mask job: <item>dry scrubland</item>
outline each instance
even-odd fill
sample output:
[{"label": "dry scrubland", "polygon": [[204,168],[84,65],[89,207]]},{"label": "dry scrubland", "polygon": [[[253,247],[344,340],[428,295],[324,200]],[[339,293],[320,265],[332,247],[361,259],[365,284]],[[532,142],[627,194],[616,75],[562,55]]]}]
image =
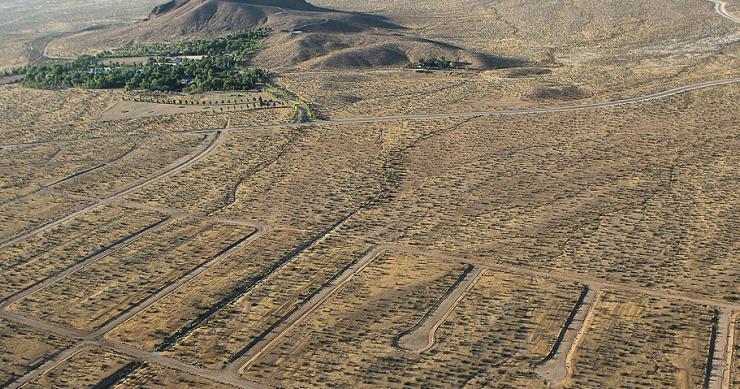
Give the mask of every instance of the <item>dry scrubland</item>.
[{"label": "dry scrubland", "polygon": [[[640,96],[710,79],[731,79],[740,76],[738,59],[740,45],[727,47],[726,53],[733,53],[721,61],[701,59],[695,63],[678,65],[628,66],[624,64],[571,66],[536,66],[480,72],[438,71],[431,74],[419,73],[409,70],[389,70],[366,72],[315,72],[283,73],[277,78],[280,82],[306,99],[314,102],[318,110],[325,116],[336,118],[441,112],[473,112],[519,108],[528,108],[567,104],[572,105],[608,101]],[[711,68],[711,77],[705,73]]]},{"label": "dry scrubland", "polygon": [[585,330],[586,335],[572,359],[573,374],[566,386],[575,388],[603,386],[611,387],[654,388],[699,388],[703,383],[711,330],[712,309],[699,305],[607,291],[599,297],[592,311],[592,320]]},{"label": "dry scrubland", "polygon": [[[598,0],[586,0],[570,2],[548,1],[535,4],[525,0],[446,1],[438,0],[420,2],[411,0],[369,1],[360,2],[349,0],[316,0],[315,4],[337,9],[367,12],[389,16],[391,20],[427,36],[469,48],[512,57],[523,57],[548,62],[586,62],[607,63],[615,59],[625,61],[624,56],[632,50],[665,46],[670,43],[687,45],[694,50],[706,50],[706,43],[721,41],[728,32],[738,32],[734,25],[714,14],[712,4],[704,0],[681,0],[668,3],[627,0],[605,3]],[[685,56],[685,48],[670,50],[670,55]]]},{"label": "dry scrubland", "polygon": [[[164,225],[139,240],[43,290],[28,296],[11,306],[12,310],[81,330],[94,330],[108,322],[146,298],[150,294],[181,277],[207,259],[215,255],[253,230],[233,226],[217,225],[207,222],[183,218]],[[79,287],[87,291],[85,295],[78,295]]]},{"label": "dry scrubland", "polygon": [[71,346],[73,342],[60,337],[0,318],[0,350],[2,354],[0,368],[0,384],[6,386],[32,368],[67,347]]},{"label": "dry scrubland", "polygon": [[45,43],[55,36],[87,28],[131,21],[146,15],[151,8],[161,2],[157,0],[105,0],[93,2],[78,0],[5,0],[0,6],[0,34],[3,38],[0,42],[0,71],[24,64],[43,53]]},{"label": "dry scrubland", "polygon": [[143,136],[169,132],[188,131],[238,126],[286,123],[290,121],[291,110],[286,108],[256,109],[252,108],[226,112],[207,110],[181,113],[177,112],[150,110],[143,112],[143,116],[131,118],[111,116],[109,112],[135,96],[123,92],[107,90],[89,90],[69,89],[54,91],[28,89],[15,85],[0,86],[0,103],[4,108],[0,113],[0,134],[3,144],[13,144],[87,139],[116,136]]},{"label": "dry scrubland", "polygon": [[[703,381],[711,331],[712,308],[684,300],[691,296],[734,307],[737,297],[736,214],[737,114],[726,102],[740,99],[740,89],[733,84],[621,107],[543,114],[344,124],[339,123],[173,134],[180,125],[204,126],[195,114],[35,127],[14,131],[8,142],[39,140],[52,143],[6,146],[0,152],[0,166],[8,173],[8,194],[0,207],[3,320],[8,335],[2,338],[9,382],[29,373],[29,387],[79,386],[103,382],[122,387],[218,386],[225,368],[231,378],[285,386],[401,386],[546,387],[534,367],[553,350],[569,354],[573,365],[565,385],[588,388],[601,381],[616,387],[694,387]],[[601,291],[579,342],[554,346],[585,285],[603,280],[618,284]],[[430,349],[419,352],[402,348],[401,337],[422,327],[422,320],[435,321]],[[75,343],[72,337],[91,332],[100,343],[80,346],[75,354],[46,368],[34,369]],[[472,266],[481,271],[448,312],[437,312]],[[49,334],[15,324],[18,318],[55,325]],[[638,294],[633,287],[669,291],[671,298]],[[237,116],[212,115],[216,127]],[[389,247],[368,258],[381,244]]]},{"label": "dry scrubland", "polygon": [[116,243],[131,237],[154,226],[163,220],[165,216],[153,212],[139,211],[131,209],[106,206],[101,206],[69,222],[27,239],[4,248],[2,253],[0,266],[2,285],[0,289],[0,298],[5,298],[52,276],[73,265],[102,252]]},{"label": "dry scrubland", "polygon": [[[722,373],[706,363],[731,357],[722,348],[726,327],[713,336],[714,324],[738,312],[738,167],[740,86],[732,83],[633,104],[596,109],[498,116],[418,118],[291,124],[290,109],[212,111],[151,103],[132,103],[133,94],[107,91],[43,91],[0,85],[0,351],[0,387],[252,387],[254,382],[279,387],[548,387],[542,366],[566,377],[554,387],[696,388]],[[397,0],[355,3],[342,0],[322,0],[320,4],[382,13],[420,33],[495,54],[528,59],[528,67],[477,72],[349,71],[280,74],[278,82],[315,105],[332,119],[572,105],[636,96],[710,79],[737,78],[737,28],[713,13],[709,1],[650,2],[546,1],[539,4],[517,0],[440,3]],[[739,385],[740,324],[735,320],[729,381]]]},{"label": "dry scrubland", "polygon": [[325,303],[304,323],[287,333],[285,339],[250,366],[244,375],[255,380],[288,387],[303,387],[310,385],[325,387],[460,387],[464,385],[475,387],[520,387],[530,385],[542,386],[532,372],[530,364],[543,358],[549,351],[571,307],[577,299],[580,289],[576,283],[562,283],[486,270],[437,330],[433,350],[419,354],[400,349],[396,343],[400,336],[414,327],[465,271],[465,264],[397,253],[383,253]]},{"label": "dry scrubland", "polygon": [[127,357],[101,347],[91,346],[83,349],[61,364],[46,372],[25,387],[34,389],[68,387],[93,387],[113,373],[129,365],[133,360]]}]

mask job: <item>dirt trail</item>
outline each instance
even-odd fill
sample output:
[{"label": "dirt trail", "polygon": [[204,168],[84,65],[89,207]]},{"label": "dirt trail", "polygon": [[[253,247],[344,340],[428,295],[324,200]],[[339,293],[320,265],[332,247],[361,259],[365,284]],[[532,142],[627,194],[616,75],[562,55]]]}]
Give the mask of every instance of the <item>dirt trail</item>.
[{"label": "dirt trail", "polygon": [[[715,314],[710,345],[710,351],[708,357],[706,375],[704,385],[704,389],[728,389],[731,363],[734,345],[734,324],[732,318],[732,312],[728,310],[721,310],[717,309]],[[725,377],[727,377],[727,381],[725,386]]]},{"label": "dirt trail", "polygon": [[737,318],[737,313],[733,313],[730,317],[729,321],[729,325],[727,347],[722,384],[722,389],[728,389],[731,387],[731,383],[733,370],[733,364],[735,360],[735,354],[734,356],[735,346],[735,337],[736,333],[735,329],[735,325]]},{"label": "dirt trail", "polygon": [[404,349],[419,353],[429,350],[435,344],[435,336],[438,329],[446,320],[455,308],[464,297],[474,286],[478,281],[483,273],[483,269],[470,266],[452,286],[448,292],[442,298],[422,319],[414,329],[400,337],[397,342],[398,346]]},{"label": "dirt trail", "polygon": [[[151,296],[98,329],[91,333],[83,333],[79,331],[45,323],[39,320],[25,317],[5,310],[12,302],[17,301],[29,293],[14,296],[13,300],[3,305],[0,316],[12,320],[37,328],[66,337],[80,339],[78,343],[58,354],[37,368],[30,371],[10,385],[10,388],[18,388],[32,381],[41,375],[57,366],[80,351],[87,344],[97,344],[136,358],[140,360],[153,362],[220,382],[244,388],[252,388],[256,387],[237,378],[230,372],[223,372],[201,369],[176,360],[164,357],[157,353],[150,353],[107,341],[103,338],[107,333],[158,301],[174,292],[212,266],[265,234],[267,230],[261,230],[244,237],[175,281],[167,285]],[[32,289],[35,291],[49,285],[60,278],[56,277],[40,287]]]},{"label": "dirt trail", "polygon": [[556,386],[562,385],[569,376],[570,364],[570,360],[579,342],[579,338],[586,330],[585,325],[594,305],[599,290],[586,286],[582,294],[565,323],[558,338],[555,343],[550,353],[535,369],[536,373],[550,384]]},{"label": "dirt trail", "polygon": [[[598,103],[541,108],[449,113],[364,117],[341,119],[316,120],[305,123],[290,123],[250,126],[240,126],[228,128],[162,132],[153,136],[158,137],[178,135],[207,134],[227,131],[231,132],[306,127],[335,124],[348,124],[375,123],[408,120],[420,121],[453,118],[470,118],[490,116],[502,116],[540,114],[599,109],[639,103],[663,98],[691,91],[725,85],[740,83],[740,78],[710,81],[692,84],[648,95],[631,98]],[[107,140],[140,137],[128,135],[113,135],[109,136],[95,137],[76,140],[42,141],[11,144],[0,144],[4,148],[14,148],[38,145],[59,145],[92,140]]]},{"label": "dirt trail", "polygon": [[102,337],[116,327],[120,325],[155,303],[160,300],[176,291],[186,283],[196,278],[202,273],[218,262],[229,256],[263,236],[268,231],[264,230],[260,230],[243,237],[233,244],[227,247],[220,252],[176,280],[162,288],[159,291],[104,325],[95,331],[92,335],[95,338]]},{"label": "dirt trail", "polygon": [[232,362],[224,371],[235,374],[247,369],[263,355],[270,350],[294,328],[302,323],[312,312],[326,301],[337,291],[349,282],[354,276],[360,272],[382,253],[383,247],[377,247],[366,253],[363,257],[351,264],[338,276],[326,283],[305,303],[291,313],[282,318],[270,329],[259,337],[258,341],[237,359]]},{"label": "dirt trail", "polygon": [[[49,184],[43,185],[36,189],[18,196],[13,199],[0,203],[0,205],[7,205],[16,203],[25,198],[34,194],[43,193],[47,192],[50,190],[74,179],[102,169],[122,159],[134,152],[138,146],[136,142],[129,150],[107,161],[92,167],[81,170],[61,179]],[[50,161],[54,160],[62,150],[61,148],[52,158]]]},{"label": "dirt trail", "polygon": [[16,302],[47,287],[72,274],[129,245],[139,240],[160,227],[172,221],[174,218],[167,218],[154,223],[135,233],[97,252],[90,255],[81,261],[70,267],[62,271],[52,275],[5,299],[0,301],[0,310],[6,309]]},{"label": "dirt trail", "polygon": [[473,264],[478,267],[501,271],[571,282],[575,281],[593,288],[618,290],[651,296],[664,299],[685,301],[701,305],[706,305],[718,308],[724,308],[736,311],[740,309],[740,304],[688,295],[684,292],[672,290],[656,290],[633,285],[611,282],[596,278],[589,277],[582,274],[546,270],[515,265],[489,263],[483,260],[471,258],[464,258],[446,254],[433,250],[427,250],[414,246],[387,243],[380,246],[388,250],[410,253],[439,259]]},{"label": "dirt trail", "polygon": [[740,18],[733,15],[726,10],[726,4],[724,1],[716,0],[707,0],[714,3],[714,8],[717,13],[723,17],[735,23],[740,23]]},{"label": "dirt trail", "polygon": [[193,154],[188,155],[179,159],[164,169],[148,177],[141,179],[110,195],[52,222],[47,223],[21,235],[0,244],[0,250],[42,232],[46,231],[87,212],[101,205],[107,204],[118,198],[130,193],[134,192],[151,183],[160,179],[170,176],[183,170],[204,157],[217,148],[223,141],[223,131],[219,131],[213,136],[206,136],[204,140],[206,146]]}]

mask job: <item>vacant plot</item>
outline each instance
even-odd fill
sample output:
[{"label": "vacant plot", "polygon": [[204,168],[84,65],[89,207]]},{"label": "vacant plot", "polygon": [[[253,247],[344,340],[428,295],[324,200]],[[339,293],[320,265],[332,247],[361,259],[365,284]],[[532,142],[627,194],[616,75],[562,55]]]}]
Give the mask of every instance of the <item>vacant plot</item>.
[{"label": "vacant plot", "polygon": [[308,129],[272,129],[228,133],[220,148],[182,172],[159,182],[126,198],[152,205],[160,205],[237,218],[247,217],[278,225],[302,228],[324,228],[356,210],[377,193],[383,179],[383,154],[377,139],[380,130],[369,126],[324,126]]},{"label": "vacant plot", "polygon": [[44,166],[35,165],[15,166],[12,167],[0,166],[0,204],[5,204],[16,201],[23,197],[41,190],[74,175],[83,173],[95,167],[95,162],[87,162],[73,163],[56,164],[52,164]]},{"label": "vacant plot", "polygon": [[290,330],[286,338],[245,371],[245,375],[251,379],[292,387],[311,385],[323,387],[406,387],[451,386],[496,387],[500,384],[513,385],[536,385],[529,365],[548,353],[570,309],[578,297],[580,286],[484,270],[480,277],[441,323],[434,336],[435,342],[430,350],[419,353],[403,350],[396,343],[400,337],[415,328],[464,273],[466,265],[407,254],[385,252],[379,256],[332,297],[318,308],[304,323]]},{"label": "vacant plot", "polygon": [[23,387],[33,389],[66,387],[70,388],[95,387],[99,384],[106,387],[105,380],[115,374],[119,369],[123,369],[134,361],[130,358],[100,347],[91,346],[84,348],[79,352],[52,369],[46,372]]},{"label": "vacant plot", "polygon": [[[23,299],[10,307],[16,311],[81,330],[93,330],[109,322],[138,304],[152,294],[172,283],[255,230],[249,228],[211,223],[206,221],[182,218],[160,228],[141,239],[60,281]],[[78,293],[81,287],[86,291],[85,295]]]},{"label": "vacant plot", "polygon": [[193,152],[203,145],[206,135],[188,135],[186,136],[172,136],[146,139],[133,141],[129,149],[113,157],[100,168],[93,172],[70,179],[59,186],[59,190],[72,194],[93,197],[107,197],[135,182],[154,174]]},{"label": "vacant plot", "polygon": [[0,254],[0,300],[46,279],[75,264],[79,263],[103,252],[109,248],[146,230],[163,220],[164,216],[160,214],[117,207],[101,206],[62,224],[4,248]]},{"label": "vacant plot", "polygon": [[355,239],[337,235],[328,237],[313,244],[309,243],[316,237],[275,259],[270,267],[234,291],[226,302],[205,321],[178,342],[164,354],[195,364],[217,369],[225,367],[249,351],[256,342],[296,309],[313,294],[347,266],[359,259],[371,248],[371,244]]},{"label": "vacant plot", "polygon": [[40,191],[59,187],[83,176],[98,171],[103,167],[133,152],[137,144],[124,138],[107,142],[81,142],[72,144],[28,146],[17,148],[18,156],[9,150],[0,155],[0,181],[1,191],[0,196],[0,204],[17,201],[21,198]]},{"label": "vacant plot", "polygon": [[82,208],[87,204],[81,201],[73,201],[66,197],[57,195],[42,193],[27,196],[15,202],[0,205],[0,243],[9,241],[13,238],[33,230],[73,212],[77,209]]},{"label": "vacant plot", "polygon": [[24,88],[17,85],[0,86],[0,106],[5,107],[0,113],[0,131],[3,135],[3,141],[9,141],[5,134],[12,134],[18,131],[25,130],[29,127],[36,127],[76,121],[97,119],[102,112],[115,101],[120,99],[118,92],[93,90],[40,90]]},{"label": "vacant plot", "polygon": [[71,341],[9,321],[0,318],[0,386],[4,387],[29,371],[42,364],[59,352],[72,345]]},{"label": "vacant plot", "polygon": [[235,201],[235,194],[240,184],[274,165],[288,151],[302,134],[302,130],[275,129],[275,130],[225,134],[224,141],[217,150],[178,174],[155,183],[144,189],[126,197],[132,200],[157,205],[191,210],[206,213],[211,213]]},{"label": "vacant plot", "polygon": [[357,234],[410,245],[419,245],[484,260],[589,274],[602,278],[649,287],[658,287],[730,300],[736,299],[737,259],[732,248],[737,240],[737,218],[731,216],[735,207],[732,196],[736,189],[736,129],[739,123],[732,104],[725,103],[739,98],[740,87],[727,86],[635,105],[600,110],[472,119],[452,121],[398,122],[376,124],[379,146],[388,160],[385,171],[387,189],[377,206],[358,213],[344,226]]},{"label": "vacant plot", "polygon": [[108,338],[149,351],[165,351],[177,345],[193,331],[213,318],[220,309],[227,309],[229,304],[267,274],[284,258],[310,239],[310,235],[304,232],[280,230],[273,230],[214,265],[198,277],[129,320],[107,335]]},{"label": "vacant plot", "polygon": [[60,151],[60,147],[53,145],[33,145],[31,146],[13,148],[4,148],[0,149],[0,164],[5,167],[10,167],[27,164],[41,164],[46,163],[53,159]]},{"label": "vacant plot", "polygon": [[598,299],[592,309],[592,319],[585,329],[584,337],[571,359],[572,373],[568,387],[594,387],[669,388],[696,388],[701,386],[704,379],[711,331],[712,308],[688,303],[652,298],[644,296],[607,291]]}]

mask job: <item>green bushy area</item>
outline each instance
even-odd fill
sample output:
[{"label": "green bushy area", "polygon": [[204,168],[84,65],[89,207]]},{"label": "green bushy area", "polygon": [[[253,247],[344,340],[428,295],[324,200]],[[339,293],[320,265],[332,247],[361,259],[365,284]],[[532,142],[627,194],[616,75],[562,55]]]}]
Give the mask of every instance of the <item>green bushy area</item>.
[{"label": "green bushy area", "polygon": [[[95,56],[85,55],[63,63],[30,65],[21,70],[24,75],[22,84],[29,87],[48,89],[71,87],[102,89],[124,88],[132,90],[200,92],[220,90],[245,90],[254,88],[256,84],[268,81],[268,73],[261,69],[248,68],[243,64],[247,55],[257,49],[260,40],[269,35],[269,30],[262,29],[252,31],[242,32],[211,40],[201,40],[156,44],[149,44],[103,52]],[[113,63],[103,65],[99,59],[124,54],[134,56],[150,56],[149,62],[137,64]],[[167,58],[176,55],[203,55],[202,59]]]}]

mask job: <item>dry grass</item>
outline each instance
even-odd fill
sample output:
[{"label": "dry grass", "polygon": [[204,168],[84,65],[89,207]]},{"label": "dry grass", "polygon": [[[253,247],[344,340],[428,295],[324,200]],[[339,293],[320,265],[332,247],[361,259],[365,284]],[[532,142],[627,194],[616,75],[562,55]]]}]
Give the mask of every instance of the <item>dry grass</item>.
[{"label": "dry grass", "polygon": [[109,334],[108,338],[153,352],[167,339],[175,334],[195,318],[207,315],[209,311],[221,301],[229,300],[239,288],[254,282],[257,275],[267,271],[272,265],[287,255],[308,238],[307,234],[294,231],[277,230],[269,233],[215,265],[188,284],[140,313]]},{"label": "dry grass", "polygon": [[116,387],[121,389],[156,388],[176,388],[180,389],[195,388],[232,389],[232,385],[226,385],[211,381],[192,374],[155,365],[149,365],[138,370],[124,380],[119,383]]},{"label": "dry grass", "polygon": [[[726,49],[727,57],[721,61],[699,59],[680,65],[660,65],[626,66],[618,64],[531,67],[524,69],[505,69],[482,72],[437,72],[429,74],[398,70],[377,71],[309,72],[281,74],[279,81],[306,99],[313,102],[321,113],[334,118],[365,116],[377,116],[439,112],[473,112],[600,102],[649,94],[692,83],[715,79],[734,78],[739,77],[737,57],[740,47],[732,46]],[[547,73],[521,76],[520,73],[534,70],[547,71]]]},{"label": "dry grass", "polygon": [[0,385],[5,386],[50,358],[65,348],[71,346],[72,342],[54,335],[49,334],[0,318]]},{"label": "dry grass", "polygon": [[711,328],[712,309],[705,306],[608,291],[602,295],[593,308],[593,320],[586,330],[586,336],[574,355],[573,364],[573,374],[567,387],[577,388],[595,386],[613,388],[621,387],[638,388],[699,388],[703,382]]},{"label": "dry grass", "polygon": [[43,374],[28,384],[24,388],[38,389],[47,388],[59,388],[64,387],[68,388],[93,387],[100,382],[109,376],[133,361],[131,358],[119,354],[113,351],[98,347],[85,347],[78,353]]},{"label": "dry grass", "polygon": [[530,364],[544,357],[550,350],[568,313],[578,296],[580,288],[577,284],[565,284],[485,270],[480,279],[453,310],[436,333],[436,342],[431,350],[419,354],[394,347],[394,339],[414,327],[462,273],[465,266],[460,263],[436,260],[408,254],[384,253],[321,306],[307,321],[296,328],[270,352],[264,355],[246,374],[250,379],[288,387],[303,387],[311,385],[326,387],[458,387],[466,385],[474,387],[519,387],[541,385],[531,371]]},{"label": "dry grass", "polygon": [[[252,352],[250,346],[284,324],[308,302],[321,301],[241,375],[245,378],[280,387],[546,387],[531,366],[549,352],[583,285],[487,268],[440,324],[432,348],[418,354],[394,346],[394,340],[417,325],[461,277],[469,261],[480,266],[500,264],[559,274],[557,279],[589,278],[730,304],[738,303],[738,142],[740,86],[732,84],[620,107],[541,114],[254,128],[233,127],[288,123],[289,109],[216,112],[180,112],[180,107],[130,102],[133,95],[122,91],[40,91],[0,85],[0,245],[91,204],[72,195],[106,197],[141,182],[141,188],[4,247],[0,259],[0,298],[6,298],[103,252],[96,260],[12,304],[12,313],[83,331],[98,330],[162,290],[168,293],[107,333],[107,340],[215,371]],[[330,117],[340,118],[578,104],[640,95],[702,80],[739,77],[737,29],[715,14],[705,0],[599,2],[594,0],[529,2],[514,0],[440,3],[394,0],[351,5],[389,15],[417,33],[481,50],[531,60],[531,67],[490,71],[420,74],[398,70],[288,73],[279,80]],[[615,291],[614,287],[597,299],[576,349],[568,387],[687,388],[701,386],[709,345],[712,307]],[[35,367],[72,343],[0,319],[0,387]],[[141,362],[106,349],[88,347],[40,376],[30,387],[92,386],[130,362]],[[146,362],[118,382],[117,387],[221,387],[205,378]],[[355,262],[381,244],[411,247],[440,256],[385,251],[330,295],[323,295]],[[162,174],[208,144],[217,129],[224,129],[213,150],[180,170]],[[218,254],[255,232],[249,222],[263,226],[262,235],[211,264]],[[165,218],[164,207],[171,218],[126,245],[104,250]],[[196,277],[177,282],[206,262],[210,266]],[[205,95],[186,99],[237,99],[232,95]],[[324,5],[348,6],[346,0],[321,0]],[[733,382],[738,380],[737,339]],[[27,142],[55,142],[51,144],[18,146]]]},{"label": "dry grass", "polygon": [[16,202],[7,203],[0,206],[0,242],[5,242],[52,221],[59,219],[65,215],[85,206],[88,202],[75,201],[63,196],[52,194],[42,194],[34,194],[23,198]]},{"label": "dry grass", "polygon": [[4,298],[51,276],[104,250],[117,242],[130,237],[164,218],[156,213],[106,206],[101,206],[67,222],[3,249],[0,255],[0,298]]},{"label": "dry grass", "polygon": [[59,187],[60,191],[71,194],[95,197],[105,197],[130,184],[154,174],[188,155],[201,146],[206,137],[199,135],[192,135],[188,136],[181,136],[161,137],[154,139],[134,140],[129,143],[128,149],[115,153],[106,163],[104,167],[66,182]]},{"label": "dry grass", "polygon": [[30,89],[15,85],[0,86],[0,103],[4,108],[0,113],[0,133],[3,137],[3,142],[9,142],[16,131],[22,131],[27,132],[29,127],[35,127],[75,121],[83,121],[94,120],[115,101],[120,98],[120,92],[69,89],[52,91],[44,90]]},{"label": "dry grass", "polygon": [[[222,225],[186,218],[182,218],[159,228],[145,237],[56,283],[15,303],[11,308],[18,312],[82,330],[94,330],[131,308],[159,289],[176,280],[232,243],[253,231],[248,228]],[[83,296],[78,293],[81,288],[87,291]]]},{"label": "dry grass", "polygon": [[285,257],[274,258],[275,263],[286,261],[284,265],[272,273],[260,283],[243,291],[230,304],[219,310],[207,321],[197,328],[165,354],[199,365],[217,369],[225,366],[254,339],[269,330],[271,326],[304,302],[313,292],[320,288],[347,265],[359,258],[370,249],[371,244],[354,239],[327,238],[295,256],[292,253]]},{"label": "dry grass", "polygon": [[380,148],[373,130],[359,127],[328,126],[309,129],[271,129],[228,134],[224,144],[216,151],[178,175],[161,181],[138,193],[127,197],[133,200],[231,217],[251,216],[266,222],[303,228],[321,228],[332,224],[349,210],[357,208],[375,194],[382,178]]}]

